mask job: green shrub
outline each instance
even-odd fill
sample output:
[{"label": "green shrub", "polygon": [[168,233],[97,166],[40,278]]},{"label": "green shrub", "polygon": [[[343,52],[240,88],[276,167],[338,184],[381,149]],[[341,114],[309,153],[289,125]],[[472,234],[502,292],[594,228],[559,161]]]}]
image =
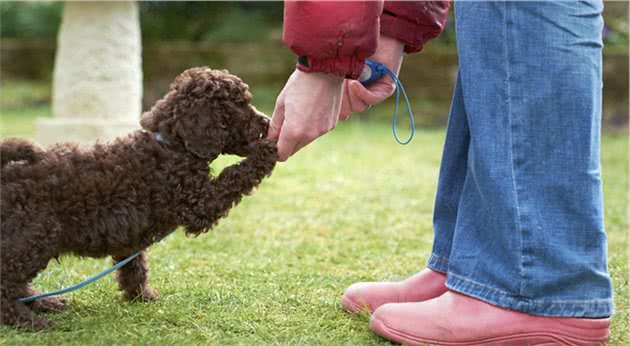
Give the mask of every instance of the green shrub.
[{"label": "green shrub", "polygon": [[27,38],[48,39],[52,40],[56,37],[61,19],[62,2],[32,2],[2,1],[0,4],[0,37],[5,38]]}]

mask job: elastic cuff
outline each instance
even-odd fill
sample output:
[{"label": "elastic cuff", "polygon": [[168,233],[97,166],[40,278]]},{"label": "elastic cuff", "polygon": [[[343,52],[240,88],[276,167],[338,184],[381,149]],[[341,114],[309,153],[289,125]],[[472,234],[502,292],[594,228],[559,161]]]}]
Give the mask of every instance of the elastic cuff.
[{"label": "elastic cuff", "polygon": [[384,12],[380,18],[380,32],[387,35],[395,38],[406,44],[404,49],[405,53],[414,53],[422,50],[424,43],[423,36],[424,28],[420,25],[400,18],[386,12]]},{"label": "elastic cuff", "polygon": [[363,70],[365,63],[363,59],[358,59],[352,55],[347,57],[339,57],[323,59],[314,59],[310,57],[306,57],[306,65],[299,63],[296,64],[296,68],[301,71],[306,73],[315,72],[330,73],[349,79],[358,79],[358,78]]}]

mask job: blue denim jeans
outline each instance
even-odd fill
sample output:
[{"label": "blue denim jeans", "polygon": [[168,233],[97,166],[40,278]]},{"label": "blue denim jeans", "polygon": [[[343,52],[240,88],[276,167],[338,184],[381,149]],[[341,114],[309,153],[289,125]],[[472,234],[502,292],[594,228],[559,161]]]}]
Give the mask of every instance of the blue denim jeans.
[{"label": "blue denim jeans", "polygon": [[602,89],[602,2],[456,2],[455,8],[459,70],[450,113],[434,212],[435,241],[428,267],[447,274],[447,285],[450,289],[502,307],[535,315],[573,317],[602,317],[611,315],[613,310],[611,281],[607,271],[607,238],[604,230],[600,156],[600,132]]}]

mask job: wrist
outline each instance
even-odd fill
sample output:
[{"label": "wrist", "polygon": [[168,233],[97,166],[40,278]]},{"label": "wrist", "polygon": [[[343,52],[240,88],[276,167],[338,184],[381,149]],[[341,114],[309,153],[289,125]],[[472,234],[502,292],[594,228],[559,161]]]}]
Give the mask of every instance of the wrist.
[{"label": "wrist", "polygon": [[405,44],[401,41],[391,36],[381,34],[376,51],[371,57],[367,58],[385,65],[394,72],[398,74],[403,59]]},{"label": "wrist", "polygon": [[359,59],[355,56],[345,56],[317,59],[319,58],[313,58],[309,56],[299,56],[297,60],[296,69],[305,73],[313,73],[317,72],[336,75],[344,78],[357,79],[364,67],[364,59]]},{"label": "wrist", "polygon": [[296,69],[294,73],[295,73],[297,78],[311,81],[323,84],[327,84],[333,86],[338,84],[340,85],[344,82],[344,77],[339,76],[335,74],[330,73],[318,72],[306,72],[299,70],[301,69]]},{"label": "wrist", "polygon": [[378,46],[377,51],[381,50],[402,56],[404,53],[405,43],[393,37],[386,34],[381,34],[379,38]]}]

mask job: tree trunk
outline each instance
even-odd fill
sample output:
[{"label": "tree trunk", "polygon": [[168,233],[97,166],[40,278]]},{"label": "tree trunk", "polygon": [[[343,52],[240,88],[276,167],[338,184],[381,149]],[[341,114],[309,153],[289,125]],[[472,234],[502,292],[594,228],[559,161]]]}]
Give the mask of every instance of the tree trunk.
[{"label": "tree trunk", "polygon": [[39,142],[45,145],[60,141],[71,141],[83,144],[92,144],[97,140],[106,141],[138,128],[141,109],[142,86],[141,41],[137,2],[76,2],[70,1],[65,3],[62,22],[59,33],[53,78],[53,93],[52,98],[53,118],[39,119],[36,124],[36,137]]}]

